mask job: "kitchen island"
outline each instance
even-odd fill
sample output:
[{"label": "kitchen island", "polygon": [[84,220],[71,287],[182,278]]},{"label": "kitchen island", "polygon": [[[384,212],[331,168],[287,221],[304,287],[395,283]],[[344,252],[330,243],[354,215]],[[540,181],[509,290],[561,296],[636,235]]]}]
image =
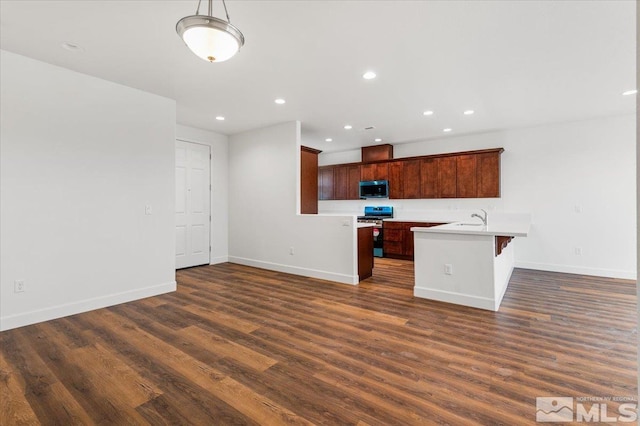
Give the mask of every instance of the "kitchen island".
[{"label": "kitchen island", "polygon": [[514,248],[511,242],[514,237],[527,237],[531,222],[522,220],[485,225],[481,223],[466,223],[458,222],[430,227],[412,227],[414,238],[414,263],[415,273],[414,296],[424,298],[489,310],[497,311],[507,288],[514,265]]}]

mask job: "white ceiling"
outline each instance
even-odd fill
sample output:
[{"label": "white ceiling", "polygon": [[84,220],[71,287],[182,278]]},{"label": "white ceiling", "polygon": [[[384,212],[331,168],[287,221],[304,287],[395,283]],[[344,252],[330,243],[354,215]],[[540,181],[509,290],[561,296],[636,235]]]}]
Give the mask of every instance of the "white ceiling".
[{"label": "white ceiling", "polygon": [[[392,144],[443,136],[442,128],[451,127],[453,135],[635,112],[635,96],[621,96],[621,92],[635,88],[635,1],[342,1],[298,0],[227,1],[231,22],[242,31],[247,42],[238,55],[225,63],[210,64],[194,56],[176,35],[175,24],[181,17],[195,13],[197,0],[160,1],[58,1],[0,1],[0,48],[177,100],[177,123],[229,134],[292,120],[303,122],[303,144],[330,152],[377,144],[375,137]],[[78,53],[61,48],[62,42],[71,42],[84,48]],[[374,70],[379,77],[368,81],[361,77],[366,70]],[[215,0],[214,15],[223,17],[222,3]],[[280,96],[288,102],[280,106],[273,102]],[[429,118],[421,113],[428,108],[436,113]],[[466,109],[476,110],[470,117],[461,114]],[[342,129],[346,123],[355,126],[351,131]],[[226,117],[225,121],[215,121],[217,115]],[[361,130],[374,125],[375,130]]]}]

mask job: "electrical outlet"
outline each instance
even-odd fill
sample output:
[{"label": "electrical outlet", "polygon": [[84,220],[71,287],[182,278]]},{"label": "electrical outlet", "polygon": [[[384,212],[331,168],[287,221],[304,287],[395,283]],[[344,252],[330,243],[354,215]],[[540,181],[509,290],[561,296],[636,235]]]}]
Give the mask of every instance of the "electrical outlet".
[{"label": "electrical outlet", "polygon": [[152,215],[152,206],[150,205],[145,205],[145,215]]},{"label": "electrical outlet", "polygon": [[294,255],[295,254],[295,250],[293,246],[291,248],[290,246],[289,253],[290,255]]},{"label": "electrical outlet", "polygon": [[444,273],[447,275],[451,275],[453,274],[452,269],[452,265],[450,264],[445,264],[444,267]]},{"label": "electrical outlet", "polygon": [[580,205],[575,205],[574,208],[575,212],[578,213],[582,213],[582,206]]},{"label": "electrical outlet", "polygon": [[14,283],[14,292],[17,293],[24,292],[26,289],[25,284],[23,280],[15,280]]},{"label": "electrical outlet", "polygon": [[578,256],[581,256],[582,254],[582,248],[580,247],[575,247],[574,250],[574,254]]}]

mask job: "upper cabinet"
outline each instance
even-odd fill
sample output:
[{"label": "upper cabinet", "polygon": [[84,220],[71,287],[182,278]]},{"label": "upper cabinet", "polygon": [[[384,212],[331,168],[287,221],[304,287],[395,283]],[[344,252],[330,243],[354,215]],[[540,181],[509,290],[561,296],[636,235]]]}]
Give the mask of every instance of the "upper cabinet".
[{"label": "upper cabinet", "polygon": [[388,162],[377,162],[379,163],[362,164],[361,169],[361,180],[363,181],[384,180],[388,180],[389,174],[389,166]]},{"label": "upper cabinet", "polygon": [[384,144],[380,145],[363,147],[361,149],[361,157],[363,163],[375,161],[389,160],[393,159],[393,146],[389,144]]},{"label": "upper cabinet", "polygon": [[300,180],[301,184],[300,188],[301,194],[300,201],[301,199],[300,212],[303,214],[318,214],[318,202],[319,196],[318,192],[319,188],[318,184],[319,180],[318,173],[318,155],[321,151],[308,147],[302,146],[300,151],[301,155],[301,175]]},{"label": "upper cabinet", "polygon": [[500,176],[501,164],[500,155],[502,150],[495,152],[489,152],[476,155],[477,181],[477,198],[485,198],[500,197]]},{"label": "upper cabinet", "polygon": [[334,200],[334,172],[335,166],[324,166],[319,168],[318,177],[318,194],[320,200]]},{"label": "upper cabinet", "polygon": [[490,198],[500,197],[500,158],[503,148],[454,153],[378,161],[367,163],[355,163],[320,167],[318,183],[320,199],[358,199],[358,178],[363,181],[378,180],[389,180],[389,197],[395,199],[438,198]]}]

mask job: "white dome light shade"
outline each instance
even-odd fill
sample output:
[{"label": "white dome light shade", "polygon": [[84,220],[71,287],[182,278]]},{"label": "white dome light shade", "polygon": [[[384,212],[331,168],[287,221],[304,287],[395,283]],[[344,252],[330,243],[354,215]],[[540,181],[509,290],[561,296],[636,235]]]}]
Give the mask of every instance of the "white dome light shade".
[{"label": "white dome light shade", "polygon": [[241,32],[235,27],[224,20],[209,16],[195,15],[183,18],[176,24],[176,30],[190,50],[199,57],[209,62],[220,62],[228,60],[235,55],[244,44],[244,38]]}]

